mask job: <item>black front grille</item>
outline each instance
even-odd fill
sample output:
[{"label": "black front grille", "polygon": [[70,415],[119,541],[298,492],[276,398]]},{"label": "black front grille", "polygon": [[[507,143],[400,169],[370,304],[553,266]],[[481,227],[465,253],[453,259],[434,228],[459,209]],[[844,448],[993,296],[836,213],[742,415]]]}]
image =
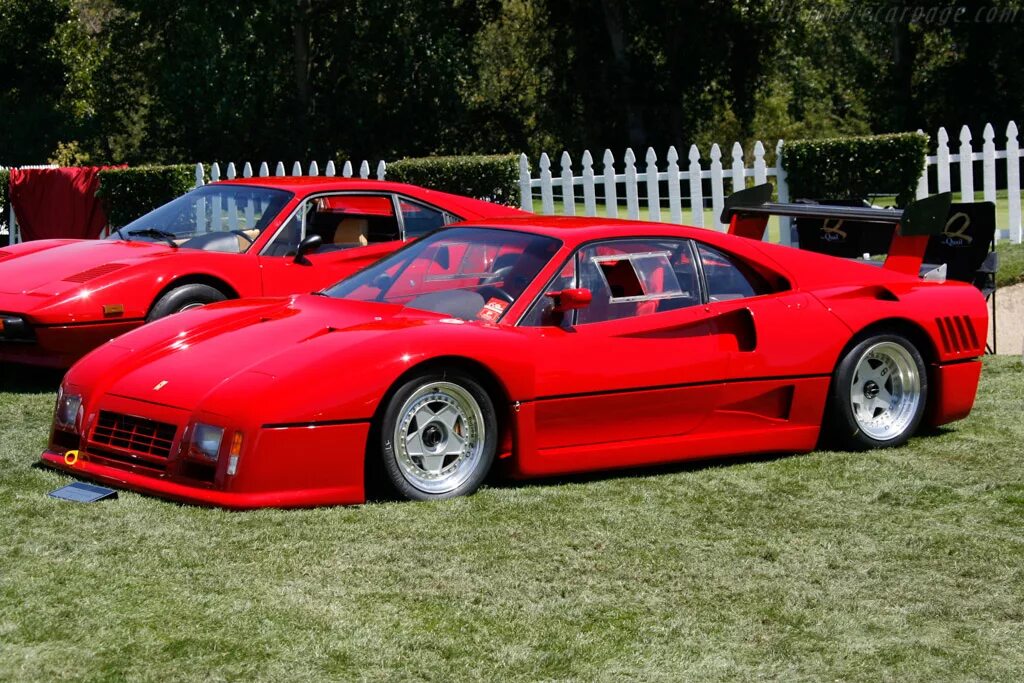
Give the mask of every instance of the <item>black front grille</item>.
[{"label": "black front grille", "polygon": [[92,442],[136,454],[166,459],[170,454],[177,429],[176,425],[159,422],[145,418],[106,411],[100,411],[99,418],[92,434]]},{"label": "black front grille", "polygon": [[140,468],[151,474],[161,474],[167,470],[167,461],[156,458],[127,454],[93,445],[88,452],[88,459],[110,466],[122,467],[126,466],[130,469],[138,470]]}]

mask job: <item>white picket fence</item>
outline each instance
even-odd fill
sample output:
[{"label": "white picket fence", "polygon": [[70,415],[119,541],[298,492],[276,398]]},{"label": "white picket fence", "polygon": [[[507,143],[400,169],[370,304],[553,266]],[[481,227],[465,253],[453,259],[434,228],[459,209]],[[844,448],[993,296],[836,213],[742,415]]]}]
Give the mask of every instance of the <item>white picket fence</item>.
[{"label": "white picket fence", "polygon": [[[938,130],[936,155],[927,157],[926,170],[919,181],[916,193],[918,198],[928,196],[930,192],[928,168],[936,168],[937,192],[944,192],[952,190],[951,165],[958,165],[960,201],[971,202],[978,200],[974,182],[977,177],[976,163],[981,161],[982,200],[995,203],[999,209],[1002,203],[999,199],[997,191],[997,164],[1001,159],[1005,165],[1006,179],[1006,224],[997,226],[997,239],[1008,239],[1014,244],[1022,243],[1022,225],[1020,159],[1024,154],[1020,149],[1017,126],[1012,120],[1006,128],[1003,150],[997,150],[994,129],[990,123],[985,125],[982,135],[982,150],[976,153],[972,146],[972,133],[966,125],[961,128],[957,153],[950,153],[949,136],[945,128]],[[1002,213],[997,210],[997,217]]]},{"label": "white picket fence", "polygon": [[[727,168],[723,165],[721,149],[717,143],[711,146],[708,168],[704,168],[697,145],[690,145],[686,169],[680,169],[680,158],[674,146],[668,149],[664,170],[659,169],[657,152],[648,147],[641,169],[637,170],[637,160],[632,149],[627,149],[622,160],[622,173],[616,172],[614,155],[607,148],[603,155],[601,173],[595,173],[593,155],[587,150],[581,157],[581,175],[574,175],[572,161],[568,152],[562,152],[557,179],[553,173],[549,156],[542,152],[539,161],[540,176],[532,179],[528,157],[520,155],[520,186],[523,210],[534,211],[534,189],[539,189],[542,214],[554,214],[556,187],[562,214],[576,216],[577,187],[582,187],[583,215],[598,216],[598,189],[602,190],[604,213],[609,218],[620,218],[620,197],[625,197],[625,218],[641,219],[641,204],[646,211],[646,220],[663,221],[663,206],[660,183],[666,183],[668,222],[683,224],[684,204],[690,225],[704,227],[704,180],[710,181],[710,197],[714,227],[723,231],[726,226],[719,220],[726,194],[725,179],[730,181],[730,193],[744,188],[749,177],[758,185],[774,177],[780,201],[788,201],[788,186],[781,153],[781,139],[776,146],[776,163],[770,167],[765,161],[765,146],[759,140],[754,147],[754,164],[749,168],[745,162],[743,149],[739,142],[733,144],[731,165]],[[790,244],[789,230],[780,230],[780,241]]]},{"label": "white picket fence", "polygon": [[[218,162],[211,163],[208,168],[201,163],[197,163],[195,173],[196,187],[203,186],[207,179],[211,182],[227,179],[279,176],[321,176],[319,163],[314,160],[305,166],[296,160],[291,167],[291,173],[287,173],[285,163],[278,161],[274,166],[274,174],[270,173],[271,165],[267,162],[260,162],[255,173],[251,162],[244,162],[240,176],[234,162],[229,162],[222,175],[221,166]],[[370,179],[371,167],[367,160],[363,160],[358,167],[358,178]],[[332,159],[325,163],[323,177],[334,177],[338,175],[336,164]],[[350,178],[355,177],[352,161],[346,161],[342,164],[341,177]],[[387,162],[381,160],[376,164],[375,179],[385,180]]]},{"label": "white picket fence", "polygon": [[[542,153],[538,162],[539,176],[532,177],[528,156],[520,155],[520,186],[523,210],[534,211],[538,190],[541,214],[576,215],[581,198],[583,215],[596,217],[602,204],[601,214],[613,218],[619,217],[623,207],[626,218],[684,223],[700,227],[705,227],[705,207],[709,198],[712,215],[710,227],[723,231],[727,227],[720,219],[728,184],[730,193],[745,187],[748,178],[758,185],[773,177],[779,201],[789,201],[789,192],[782,149],[783,140],[776,142],[774,164],[769,166],[765,159],[765,146],[759,141],[754,145],[753,164],[748,167],[741,143],[732,144],[730,166],[724,167],[720,145],[713,144],[706,163],[696,145],[689,146],[686,168],[680,168],[680,159],[675,147],[670,147],[661,166],[656,151],[649,147],[641,164],[631,149],[627,149],[618,171],[613,153],[605,149],[599,170],[590,151],[583,152],[578,175],[568,152],[561,153],[558,169],[553,169],[548,153]],[[981,162],[982,198],[997,204],[999,210],[1005,201],[1006,218],[997,210],[997,239],[1008,239],[1015,243],[1022,242],[1020,160],[1022,154],[1015,123],[1010,122],[1006,130],[1005,146],[997,151],[994,130],[991,124],[984,126],[982,151],[973,152],[970,131],[965,125],[961,130],[958,153],[950,153],[948,135],[944,128],[938,131],[936,154],[928,157],[916,191],[918,198],[929,195],[929,171],[934,167],[937,180],[936,192],[953,190],[951,166],[958,165],[961,201],[977,201],[974,182],[977,175],[976,162]],[[996,187],[997,165],[1001,159],[1006,169],[1006,200],[999,198]],[[779,243],[792,244],[794,240],[788,219],[781,219],[778,234]],[[663,198],[662,187],[667,191],[667,205]]]}]

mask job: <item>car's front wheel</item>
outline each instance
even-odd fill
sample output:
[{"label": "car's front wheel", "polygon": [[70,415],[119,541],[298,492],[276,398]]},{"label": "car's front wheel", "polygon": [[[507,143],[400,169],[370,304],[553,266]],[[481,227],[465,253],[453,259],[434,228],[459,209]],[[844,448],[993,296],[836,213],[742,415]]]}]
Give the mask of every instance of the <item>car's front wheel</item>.
[{"label": "car's front wheel", "polygon": [[390,398],[382,418],[379,431],[381,464],[387,480],[401,496],[414,500],[436,500],[471,494],[482,484],[494,461],[497,445],[497,420],[492,401],[480,384],[463,372],[427,372],[408,380]]},{"label": "car's front wheel", "polygon": [[155,303],[147,316],[146,321],[151,322],[175,313],[182,312],[203,306],[207,304],[227,300],[225,294],[216,288],[203,284],[196,283],[179,286],[167,292]]},{"label": "car's front wheel", "polygon": [[914,434],[924,414],[927,394],[927,373],[921,354],[911,341],[899,334],[879,334],[864,339],[851,348],[840,361],[833,376],[831,402],[831,430],[839,446],[855,449],[879,448],[901,445]]}]

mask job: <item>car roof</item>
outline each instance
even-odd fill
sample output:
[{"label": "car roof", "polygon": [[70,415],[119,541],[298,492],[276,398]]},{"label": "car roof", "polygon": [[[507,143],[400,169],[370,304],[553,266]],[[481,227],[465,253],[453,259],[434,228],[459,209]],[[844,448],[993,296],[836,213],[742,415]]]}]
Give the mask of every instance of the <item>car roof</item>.
[{"label": "car roof", "polygon": [[213,184],[223,184],[261,187],[284,190],[300,195],[306,195],[324,192],[347,191],[362,191],[391,192],[401,194],[433,204],[447,211],[458,214],[468,219],[523,215],[523,211],[515,208],[459,195],[447,193],[409,184],[371,179],[338,177],[334,176],[263,176],[219,181]]},{"label": "car roof", "polygon": [[580,243],[598,239],[636,236],[681,237],[716,243],[722,240],[738,239],[712,229],[665,223],[597,217],[574,217],[525,214],[520,216],[495,218],[475,221],[464,221],[461,225],[508,229],[553,237],[567,243]]}]

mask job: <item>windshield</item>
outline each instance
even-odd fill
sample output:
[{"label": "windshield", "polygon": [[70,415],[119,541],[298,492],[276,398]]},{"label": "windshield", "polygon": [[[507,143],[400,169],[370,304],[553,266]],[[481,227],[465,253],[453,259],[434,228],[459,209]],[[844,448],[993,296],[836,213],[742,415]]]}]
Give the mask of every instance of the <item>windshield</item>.
[{"label": "windshield", "polygon": [[173,243],[179,247],[231,253],[245,253],[293,195],[289,192],[259,187],[214,184],[198,188],[154,210],[111,234],[111,239],[125,239]]},{"label": "windshield", "polygon": [[548,237],[506,230],[465,227],[444,229],[415,242],[325,291],[328,296],[351,300],[396,303],[411,308],[441,313],[455,318],[496,322],[521,295],[559,248],[561,242]]}]

